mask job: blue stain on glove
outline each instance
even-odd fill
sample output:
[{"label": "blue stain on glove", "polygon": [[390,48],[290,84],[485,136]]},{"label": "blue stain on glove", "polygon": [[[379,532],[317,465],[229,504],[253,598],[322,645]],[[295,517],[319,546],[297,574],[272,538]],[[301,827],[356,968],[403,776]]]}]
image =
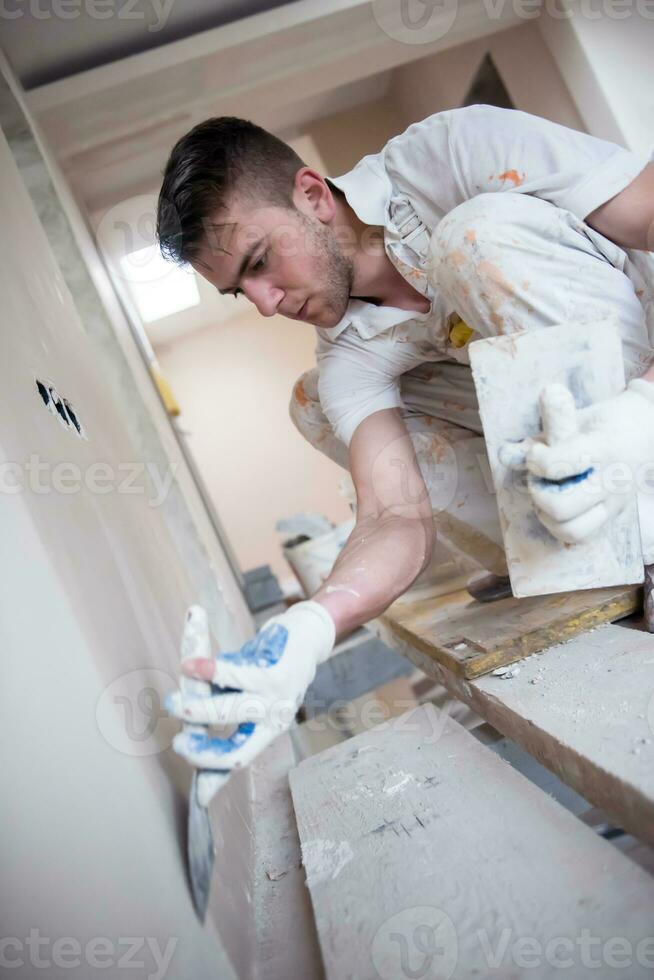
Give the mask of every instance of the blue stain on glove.
[{"label": "blue stain on glove", "polygon": [[588,478],[594,471],[594,467],[591,467],[581,473],[558,480],[540,478],[536,481],[538,486],[546,489],[555,490],[562,490],[566,489],[570,486],[577,484]]},{"label": "blue stain on glove", "polygon": [[[233,653],[219,654],[218,658],[239,666],[249,666],[266,668],[274,666],[281,658],[286,648],[288,637],[288,631],[283,625],[274,624],[265,630],[261,631],[251,640],[244,644],[240,650]],[[210,682],[212,695],[220,694],[239,693],[242,689],[233,687],[223,687]],[[164,706],[169,713],[174,714],[174,706],[171,695],[167,694],[164,699]],[[187,700],[202,700],[206,695],[197,693],[185,693],[183,697]],[[243,724],[239,730],[247,735],[251,734]],[[196,734],[195,738],[204,738]]]},{"label": "blue stain on glove", "polygon": [[188,735],[189,745],[193,752],[199,752],[212,751],[223,754],[228,754],[241,747],[252,735],[256,726],[254,722],[245,722],[240,724],[235,732],[228,738],[211,737],[207,734],[193,732]]},{"label": "blue stain on glove", "polygon": [[288,632],[286,628],[278,623],[273,625],[258,633],[253,639],[249,641],[238,651],[234,653],[227,653],[220,655],[220,659],[239,666],[270,667],[275,665],[281,658],[285,650],[288,637]]}]

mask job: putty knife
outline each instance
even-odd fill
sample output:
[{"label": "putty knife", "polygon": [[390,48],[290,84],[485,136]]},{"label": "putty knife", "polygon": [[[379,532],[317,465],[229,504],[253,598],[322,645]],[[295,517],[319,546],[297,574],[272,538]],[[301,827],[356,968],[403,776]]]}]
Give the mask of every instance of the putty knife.
[{"label": "putty knife", "polygon": [[526,485],[526,475],[510,469],[500,460],[500,449],[506,442],[517,442],[541,432],[539,394],[548,383],[563,383],[571,392],[578,409],[611,397],[624,390],[625,382],[621,342],[616,317],[590,323],[568,323],[532,331],[474,341],[470,346],[470,359],[497,502],[513,595],[521,597],[643,582],[643,564],[635,494],[621,513],[605,524],[589,541],[568,546],[555,538],[539,520]]},{"label": "putty knife", "polygon": [[[227,780],[224,774],[194,769],[190,794],[189,805],[187,846],[189,874],[194,905],[200,921],[204,921],[207,907],[215,856],[214,842],[208,809],[208,805],[215,792]],[[198,604],[188,609],[181,645],[181,659],[204,657],[211,658],[211,640],[206,611]],[[182,676],[180,686],[183,695],[208,696],[212,693],[210,683]],[[184,724],[184,732],[206,734],[206,726]]]}]

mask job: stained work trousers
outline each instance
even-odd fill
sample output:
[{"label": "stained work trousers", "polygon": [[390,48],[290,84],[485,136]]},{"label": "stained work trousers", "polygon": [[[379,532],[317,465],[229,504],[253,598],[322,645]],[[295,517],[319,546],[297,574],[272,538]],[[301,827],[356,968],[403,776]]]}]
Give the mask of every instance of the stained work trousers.
[{"label": "stained work trousers", "polygon": [[[622,250],[572,214],[539,199],[515,193],[483,194],[460,205],[443,219],[432,236],[426,264],[432,281],[474,333],[471,340],[565,323],[588,322],[616,314],[620,327],[626,380],[644,375],[654,357],[654,254]],[[498,514],[472,377],[465,350],[457,353],[461,361],[429,361],[400,377],[404,417],[431,500],[436,535],[455,554],[462,554],[495,574],[507,574]],[[318,397],[318,373],[316,368],[303,375],[295,386],[290,408],[291,417],[302,435],[316,448],[347,470],[348,449],[333,433]],[[638,501],[645,563],[654,562],[654,466],[640,472]]]}]

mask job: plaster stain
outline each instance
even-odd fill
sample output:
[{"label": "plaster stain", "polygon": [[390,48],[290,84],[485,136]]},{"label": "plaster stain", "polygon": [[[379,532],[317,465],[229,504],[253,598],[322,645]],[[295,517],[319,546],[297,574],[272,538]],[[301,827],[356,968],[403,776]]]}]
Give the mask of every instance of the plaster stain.
[{"label": "plaster stain", "polygon": [[314,839],[301,844],[302,860],[306,873],[307,883],[313,886],[329,880],[334,880],[345,866],[354,858],[354,853],[350,845],[346,840],[338,842],[327,839]]},{"label": "plaster stain", "polygon": [[331,585],[326,587],[326,593],[330,594],[333,593],[342,592],[350,594],[356,597],[360,597],[360,593],[355,590],[342,585]]},{"label": "plaster stain", "polygon": [[577,408],[581,408],[586,407],[592,404],[592,399],[587,389],[585,374],[585,370],[579,364],[568,371],[565,383],[572,395]]}]

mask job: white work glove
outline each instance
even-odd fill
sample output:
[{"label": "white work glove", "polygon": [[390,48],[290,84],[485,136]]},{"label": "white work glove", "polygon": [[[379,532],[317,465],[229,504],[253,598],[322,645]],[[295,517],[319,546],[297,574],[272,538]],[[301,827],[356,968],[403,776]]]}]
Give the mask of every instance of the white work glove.
[{"label": "white work glove", "polygon": [[539,519],[556,538],[567,543],[578,543],[586,540],[633,499],[639,470],[654,460],[654,383],[635,378],[620,395],[578,410],[570,392],[564,385],[552,384],[543,389],[540,400],[543,434],[519,443],[507,443],[500,449],[500,461],[511,468],[526,468],[528,472],[527,484]]},{"label": "white work glove", "polygon": [[235,653],[222,653],[211,659],[191,658],[184,661],[182,670],[188,676],[212,683],[211,697],[194,697],[175,690],[165,701],[166,709],[185,723],[205,725],[239,726],[229,738],[212,737],[209,733],[182,732],[175,736],[172,747],[192,765],[204,770],[230,770],[246,765],[281,732],[290,727],[320,664],[326,659],[334,646],[335,625],[327,610],[315,601],[304,601],[294,605],[284,613],[273,617],[262,626],[256,636]]}]

